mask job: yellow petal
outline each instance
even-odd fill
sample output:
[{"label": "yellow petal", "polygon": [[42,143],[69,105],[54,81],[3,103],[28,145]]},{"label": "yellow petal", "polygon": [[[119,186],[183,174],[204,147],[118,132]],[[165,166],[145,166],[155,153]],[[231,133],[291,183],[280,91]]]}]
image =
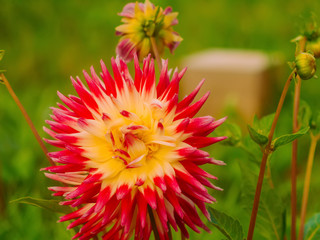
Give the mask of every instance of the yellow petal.
[{"label": "yellow petal", "polygon": [[139,48],[140,49],[139,58],[139,59],[143,59],[150,51],[151,47],[151,43],[149,38],[144,38],[140,44]]},{"label": "yellow petal", "polygon": [[144,5],[145,7],[144,11],[146,18],[149,18],[153,16],[154,14],[154,10],[153,6],[150,2],[149,0],[146,0]]},{"label": "yellow petal", "polygon": [[170,27],[172,23],[173,20],[177,18],[178,14],[178,12],[173,12],[171,13],[167,14],[169,15],[165,15],[164,20],[164,28]]}]

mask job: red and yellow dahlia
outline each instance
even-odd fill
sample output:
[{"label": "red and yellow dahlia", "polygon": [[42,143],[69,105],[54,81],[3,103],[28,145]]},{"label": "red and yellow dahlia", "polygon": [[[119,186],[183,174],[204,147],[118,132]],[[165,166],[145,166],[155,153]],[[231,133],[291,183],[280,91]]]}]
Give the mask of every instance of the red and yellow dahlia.
[{"label": "red and yellow dahlia", "polygon": [[200,228],[208,230],[198,215],[198,208],[209,219],[205,204],[215,201],[206,188],[220,189],[207,180],[216,178],[198,166],[208,163],[219,165],[224,163],[210,157],[208,153],[199,149],[220,141],[226,137],[206,137],[226,119],[215,120],[210,116],[193,118],[207,99],[209,93],[205,94],[201,99],[192,104],[203,82],[198,85],[192,93],[178,102],[179,82],[185,71],[174,71],[171,81],[167,70],[168,62],[165,60],[158,84],[156,84],[154,62],[150,57],[145,59],[141,70],[137,58],[135,58],[135,77],[131,76],[125,63],[119,59],[112,59],[113,78],[101,60],[102,74],[100,79],[91,67],[91,75],[84,71],[84,76],[89,88],[84,85],[79,78],[71,79],[74,87],[79,96],[65,96],[58,92],[59,97],[65,105],[58,103],[58,108],[53,108],[52,120],[46,121],[52,129],[43,128],[55,140],[45,140],[50,144],[62,149],[48,155],[59,165],[44,168],[51,173],[44,173],[47,177],[63,183],[64,186],[50,187],[55,196],[63,196],[66,200],[60,203],[75,208],[73,212],[62,217],[60,221],[72,221],[68,229],[81,225],[80,231],[73,238],[89,239],[95,236],[102,236],[102,239],[135,239],[148,239],[153,229],[151,223],[154,222],[161,239],[169,239],[168,232],[170,227],[177,231],[179,227],[184,236],[188,237],[186,225],[198,233]]},{"label": "red and yellow dahlia", "polygon": [[178,14],[177,12],[172,12],[172,8],[168,7],[164,10],[151,4],[149,0],[146,0],[145,3],[130,3],[124,6],[123,11],[119,15],[123,17],[122,20],[123,24],[116,28],[116,34],[122,36],[116,49],[116,53],[126,61],[129,61],[133,59],[134,54],[138,54],[140,61],[150,53],[154,55],[151,41],[153,39],[160,55],[162,55],[165,47],[169,48],[172,53],[182,40],[178,33],[174,32],[172,26],[176,25],[178,22],[177,18]]}]

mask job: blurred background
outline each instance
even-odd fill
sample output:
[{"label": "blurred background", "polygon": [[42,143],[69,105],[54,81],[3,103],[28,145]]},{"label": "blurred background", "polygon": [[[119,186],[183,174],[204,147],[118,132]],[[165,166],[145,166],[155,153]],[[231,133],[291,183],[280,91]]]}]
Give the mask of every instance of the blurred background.
[{"label": "blurred background", "polygon": [[[215,48],[228,57],[220,69],[213,69],[210,64],[204,69],[200,70],[191,66],[182,89],[193,88],[205,75],[209,83],[203,88],[208,89],[211,82],[214,88],[206,106],[217,106],[212,114],[218,118],[228,115],[228,121],[239,124],[245,136],[247,123],[251,123],[254,109],[260,116],[275,110],[279,95],[290,70],[285,62],[294,60],[295,45],[289,41],[299,34],[305,19],[309,19],[311,11],[320,15],[320,2],[309,0],[270,0],[266,1],[252,0],[196,0],[155,0],[152,2],[166,8],[169,4],[178,13],[179,24],[173,27],[184,39],[173,55],[166,51],[165,58],[170,58],[169,66],[182,68],[187,64],[192,64],[208,52],[216,56]],[[55,105],[58,100],[56,93],[57,89],[65,94],[74,93],[69,80],[69,76],[81,76],[82,69],[88,70],[92,64],[99,73],[99,62],[102,58],[110,69],[109,59],[115,55],[115,48],[119,39],[115,34],[114,28],[121,23],[118,14],[129,1],[117,0],[78,1],[74,0],[63,1],[49,0],[30,1],[26,0],[0,0],[0,48],[7,51],[0,65],[0,69],[7,69],[6,75],[41,135],[45,136],[42,127],[50,112],[49,107]],[[41,239],[70,239],[72,232],[64,230],[67,224],[56,223],[59,215],[27,205],[8,203],[12,200],[27,196],[50,199],[50,193],[46,188],[54,184],[38,170],[48,164],[17,107],[9,95],[5,87],[0,85],[0,239],[7,240],[22,239],[26,240]],[[213,156],[226,162],[226,167],[210,167],[209,170],[220,179],[217,183],[225,191],[211,193],[219,200],[215,207],[240,220],[247,230],[249,216],[241,206],[241,184],[242,174],[239,167],[239,161],[247,165],[248,157],[240,150],[219,144],[209,149]],[[282,198],[290,199],[290,146],[282,148],[272,159],[271,164],[273,177]],[[319,109],[320,105],[319,96],[320,82],[318,78],[303,82],[301,97],[311,103],[312,109]],[[291,132],[292,98],[292,86],[276,132],[285,133]],[[236,63],[247,62],[240,55],[232,56],[240,51],[242,53],[254,52],[266,60],[257,71],[252,71],[251,64],[245,64],[239,70]],[[312,212],[320,212],[319,193],[320,175],[314,174],[311,187],[312,192],[309,206]],[[301,197],[302,182],[308,145],[300,145],[298,193]],[[244,94],[232,96],[224,101],[219,101],[234,83],[251,90]],[[219,239],[220,235],[209,235],[205,233],[199,235],[193,234],[190,239]],[[254,74],[259,81],[256,88],[246,81]],[[314,171],[319,171],[319,154],[317,152]],[[228,75],[228,83],[222,82],[226,72],[233,73]],[[220,98],[215,100],[215,90]],[[221,62],[217,59],[213,64]],[[241,103],[249,95],[249,99]]]}]

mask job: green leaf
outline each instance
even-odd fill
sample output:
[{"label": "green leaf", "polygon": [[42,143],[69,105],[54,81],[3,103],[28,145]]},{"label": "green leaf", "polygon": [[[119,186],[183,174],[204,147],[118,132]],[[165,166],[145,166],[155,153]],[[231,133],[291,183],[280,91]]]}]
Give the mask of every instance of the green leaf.
[{"label": "green leaf", "polygon": [[223,235],[227,237],[228,240],[243,240],[244,236],[243,235],[243,230],[241,225],[239,221],[234,219],[226,214],[215,209],[211,207],[209,207],[209,211],[211,219],[210,223],[218,229]]},{"label": "green leaf", "polygon": [[216,130],[215,131],[215,135],[220,136],[225,136],[229,137],[225,140],[221,142],[221,144],[229,146],[235,146],[241,141],[242,135],[240,127],[236,124],[235,123],[225,122]]},{"label": "green leaf", "polygon": [[320,134],[320,112],[318,112],[320,111],[316,112],[312,118],[310,126],[311,128],[312,133],[315,135],[316,135]]},{"label": "green leaf", "polygon": [[309,220],[305,225],[304,230],[304,239],[307,240],[316,240],[320,239],[320,213],[317,213],[311,218]]},{"label": "green leaf", "polygon": [[272,114],[267,115],[261,118],[260,121],[260,128],[265,132],[262,132],[266,135],[268,134],[271,128],[273,120],[274,120],[275,114],[276,113],[272,113]]},{"label": "green leaf", "polygon": [[260,166],[262,154],[261,149],[251,138],[250,135],[248,135],[244,137],[240,145],[239,144],[240,149],[241,149],[247,153],[249,158],[248,159],[256,164],[257,164]]},{"label": "green leaf", "polygon": [[247,125],[248,129],[248,130],[251,137],[253,141],[254,141],[258,144],[262,146],[266,144],[268,142],[268,138],[265,135],[261,134],[249,125],[248,126]]},{"label": "green leaf", "polygon": [[[274,189],[270,187],[268,180],[265,178],[263,184],[258,213],[256,223],[256,233],[262,235],[263,239],[274,240],[282,240],[285,233],[285,205],[282,200]],[[241,172],[243,173],[242,190],[241,201],[249,216],[251,214],[257,181],[258,177],[256,173],[252,171],[253,167],[243,163],[239,162],[240,164]]]},{"label": "green leaf", "polygon": [[267,115],[263,117],[260,119],[258,119],[256,115],[254,118],[254,119],[252,127],[258,132],[263,135],[267,136],[268,135],[271,128],[272,123],[275,115],[275,113],[273,113],[268,115]]},{"label": "green leaf", "polygon": [[66,214],[71,212],[71,211],[70,207],[61,205],[59,205],[59,201],[57,200],[52,200],[38,199],[30,197],[23,197],[18,199],[10,201],[10,203],[21,203],[33,205],[38,207],[46,209],[54,212]]},{"label": "green leaf", "polygon": [[286,134],[281,136],[277,138],[272,142],[273,150],[275,150],[279,147],[289,143],[293,141],[299,137],[303,136],[305,134],[309,131],[309,127],[306,127],[293,134]]},{"label": "green leaf", "polygon": [[310,124],[311,119],[312,115],[312,112],[310,107],[306,101],[301,100],[300,103],[299,112],[298,116],[299,122],[303,127],[308,127]]},{"label": "green leaf", "polygon": [[248,124],[248,130],[251,137],[253,141],[260,145],[260,146],[264,146],[268,141],[268,137],[267,137],[271,128],[271,127],[274,117],[275,114],[270,114],[266,116],[265,116],[260,119],[257,118],[257,116],[254,117],[252,126],[249,126]]}]

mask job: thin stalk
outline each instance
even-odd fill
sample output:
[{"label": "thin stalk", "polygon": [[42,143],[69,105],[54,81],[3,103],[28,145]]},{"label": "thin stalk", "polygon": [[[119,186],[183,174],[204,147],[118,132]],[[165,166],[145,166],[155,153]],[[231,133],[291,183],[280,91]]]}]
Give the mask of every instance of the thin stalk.
[{"label": "thin stalk", "polygon": [[267,176],[269,184],[272,189],[274,189],[274,185],[272,179],[271,169],[270,165],[270,161],[271,160],[267,161]]},{"label": "thin stalk", "polygon": [[155,240],[160,240],[159,232],[158,231],[155,220],[153,213],[153,211],[149,205],[148,207],[148,211],[150,218],[151,223],[154,235]]},{"label": "thin stalk", "polygon": [[[296,225],[297,205],[297,192],[296,188],[297,182],[297,159],[298,145],[298,141],[297,139],[293,141],[292,145],[292,149],[291,172],[291,240],[296,240]],[[294,97],[293,114],[293,133],[299,131],[299,126],[298,117],[300,101],[301,83],[301,79],[299,75],[297,75],[297,81],[295,85]],[[304,36],[298,43],[295,55],[299,54],[305,50],[306,39]]]},{"label": "thin stalk", "polygon": [[303,240],[304,231],[304,227],[306,214],[308,199],[310,186],[310,182],[312,171],[313,163],[316,149],[317,143],[320,137],[320,135],[315,136],[311,134],[311,142],[308,156],[306,172],[305,177],[303,194],[302,201],[301,213],[300,218],[301,218],[299,231],[298,240]]},{"label": "thin stalk", "polygon": [[173,239],[172,236],[171,228],[169,224],[168,225],[168,234],[169,240],[172,240]]},{"label": "thin stalk", "polygon": [[[296,184],[297,182],[297,157],[298,141],[297,139],[293,141],[292,146],[292,151],[291,172],[291,240],[296,240],[296,215],[297,208],[296,210],[297,200]],[[293,114],[293,133],[297,132],[299,129],[298,117],[300,100],[301,83],[301,79],[299,75],[297,75],[297,81],[295,85],[294,99]]]},{"label": "thin stalk", "polygon": [[269,135],[268,136],[268,142],[263,152],[258,179],[255,195],[254,200],[251,216],[249,227],[248,231],[247,240],[252,240],[255,226],[259,203],[262,187],[264,176],[267,160],[270,153],[272,152],[271,145],[272,140],[276,126],[277,123],[279,118],[282,107],[287,93],[292,79],[295,74],[295,70],[293,70],[286,82],[281,95],[272,124]]},{"label": "thin stalk", "polygon": [[162,64],[158,49],[156,43],[156,41],[154,37],[151,37],[150,39],[152,47],[153,52],[155,56],[159,69],[160,73],[162,69]]},{"label": "thin stalk", "polygon": [[181,233],[181,240],[186,240],[186,238],[182,232]]},{"label": "thin stalk", "polygon": [[56,165],[55,164],[49,157],[48,155],[48,151],[42,140],[35,127],[25,109],[20,101],[16,95],[10,84],[3,73],[0,74],[1,79],[6,87],[9,93],[19,108],[23,115],[31,130],[33,134],[40,146],[46,157],[52,166]]}]

